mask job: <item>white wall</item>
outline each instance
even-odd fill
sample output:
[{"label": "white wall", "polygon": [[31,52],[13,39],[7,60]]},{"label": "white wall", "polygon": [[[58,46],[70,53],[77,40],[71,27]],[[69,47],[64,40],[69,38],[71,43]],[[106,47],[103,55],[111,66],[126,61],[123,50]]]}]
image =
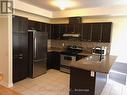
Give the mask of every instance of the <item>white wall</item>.
[{"label": "white wall", "polygon": [[41,8],[27,3],[25,3],[19,0],[13,0],[14,2],[14,6],[15,8],[13,9],[21,10],[25,12],[31,13],[34,14],[41,16],[43,16],[51,18],[52,16],[52,12],[48,10],[44,9]]},{"label": "white wall", "polygon": [[0,16],[0,71],[3,75],[3,77],[4,77],[2,82],[0,83],[3,85],[7,87],[11,87],[12,85],[12,16]]},{"label": "white wall", "polygon": [[18,10],[15,10],[15,14],[14,15],[25,17],[29,18],[28,19],[37,21],[42,22],[50,23],[50,18],[38,15],[26,12]]}]

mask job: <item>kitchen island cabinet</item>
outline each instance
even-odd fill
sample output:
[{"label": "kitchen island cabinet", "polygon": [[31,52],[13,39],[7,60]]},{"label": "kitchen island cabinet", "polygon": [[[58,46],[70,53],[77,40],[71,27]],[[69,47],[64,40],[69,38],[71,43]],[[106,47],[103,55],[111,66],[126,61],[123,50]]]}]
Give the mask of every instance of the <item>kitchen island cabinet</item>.
[{"label": "kitchen island cabinet", "polygon": [[103,57],[105,58],[101,61],[98,61],[97,57],[94,57],[93,55],[91,56],[90,56],[86,58],[80,60],[71,64],[71,66],[70,71],[71,69],[70,76],[70,95],[101,95],[101,93],[106,84],[107,80],[107,76],[109,72],[112,65],[114,64],[117,57],[115,56],[107,55]]},{"label": "kitchen island cabinet", "polygon": [[70,81],[70,86],[71,90],[70,91],[70,95],[101,95],[101,93],[106,84],[107,80],[107,74],[103,73],[96,72],[90,71],[85,70],[76,68],[75,67],[71,67],[71,71],[70,76],[71,74]]}]

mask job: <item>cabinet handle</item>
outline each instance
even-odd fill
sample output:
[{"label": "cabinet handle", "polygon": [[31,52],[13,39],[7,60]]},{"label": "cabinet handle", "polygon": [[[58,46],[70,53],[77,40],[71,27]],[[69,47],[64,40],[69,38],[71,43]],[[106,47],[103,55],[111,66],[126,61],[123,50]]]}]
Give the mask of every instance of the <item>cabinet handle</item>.
[{"label": "cabinet handle", "polygon": [[24,56],[22,55],[24,54],[19,54],[20,57]]},{"label": "cabinet handle", "polygon": [[36,37],[35,39],[35,59],[36,57]]},{"label": "cabinet handle", "polygon": [[23,57],[19,57],[19,59],[23,59]]}]

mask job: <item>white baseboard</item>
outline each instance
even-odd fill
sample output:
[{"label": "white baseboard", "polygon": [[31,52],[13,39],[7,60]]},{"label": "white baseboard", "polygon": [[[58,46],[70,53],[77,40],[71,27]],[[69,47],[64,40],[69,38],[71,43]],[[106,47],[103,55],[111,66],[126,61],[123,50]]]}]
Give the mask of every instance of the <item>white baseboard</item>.
[{"label": "white baseboard", "polygon": [[13,87],[13,83],[9,83],[2,81],[1,80],[0,85],[1,85],[8,88]]}]

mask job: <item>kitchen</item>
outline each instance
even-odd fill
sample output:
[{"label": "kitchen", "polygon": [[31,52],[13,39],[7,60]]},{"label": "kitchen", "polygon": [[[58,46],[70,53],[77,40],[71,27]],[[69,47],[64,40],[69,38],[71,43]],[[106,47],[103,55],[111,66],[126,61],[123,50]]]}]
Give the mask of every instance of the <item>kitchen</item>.
[{"label": "kitchen", "polygon": [[[50,62],[48,62],[48,69],[54,69],[59,70],[60,60],[60,55],[59,57],[60,52],[64,50],[68,46],[72,46],[75,48],[76,46],[81,47],[83,47],[85,54],[87,54],[91,53],[92,48],[94,48],[98,46],[106,48],[107,53],[113,54],[118,56],[118,54],[123,55],[124,55],[125,49],[120,52],[119,50],[120,46],[120,45],[124,45],[124,42],[126,39],[124,32],[122,33],[124,34],[119,35],[120,33],[116,31],[124,31],[124,28],[126,31],[125,25],[123,25],[126,21],[126,16],[92,16],[94,17],[83,16],[79,16],[75,14],[74,18],[75,17],[81,17],[82,19],[82,23],[79,24],[81,25],[75,24],[69,25],[69,16],[66,17],[68,18],[59,18],[58,20],[56,15],[56,19],[52,19],[50,20],[47,18],[51,15],[49,14],[45,17],[46,14],[42,14],[45,16],[43,17],[39,16],[40,13],[37,15],[28,13],[28,12],[21,11],[21,9],[25,9],[21,7],[19,11],[18,7],[17,6],[17,10],[15,12],[15,16],[12,17],[17,17],[17,16],[22,19],[28,19],[28,22],[28,23],[32,23],[32,24],[28,26],[29,28],[28,30],[35,30],[39,31],[39,30],[43,31],[47,30],[48,32],[52,31],[50,32],[52,33],[48,33],[48,46],[47,48],[49,52],[47,57]],[[85,39],[85,34],[81,34],[82,37],[64,37],[62,36],[64,35],[59,33],[64,33],[69,30],[69,31],[74,32],[73,30],[76,30],[76,34],[77,33],[82,33],[81,31],[87,29],[85,28],[88,24],[87,31],[91,30],[92,31],[91,25],[95,26],[95,28],[92,30],[96,30],[96,28],[104,25],[105,27],[105,24],[111,24],[112,21],[112,30],[111,35],[115,35],[113,36],[111,36],[110,42],[102,43],[98,40],[100,40],[100,35],[92,39],[97,41],[94,42],[88,41],[90,39]],[[8,62],[4,61],[4,57],[2,63],[4,62],[6,63],[10,62],[11,58],[11,48],[10,48],[6,50],[10,51],[9,52],[10,57],[7,58]],[[11,73],[9,72],[7,74],[10,75],[6,77],[6,75],[5,73],[4,74],[5,78],[9,77],[6,81],[10,82],[11,84]],[[10,67],[4,67],[3,65],[4,70],[1,68],[1,72],[4,72],[7,68],[10,72],[11,69]],[[11,40],[8,41],[4,43],[9,43],[6,45],[10,45],[7,47],[11,47]],[[10,32],[7,34],[5,34],[6,32],[3,34],[8,35],[8,39],[11,38],[12,34],[10,34]],[[119,42],[123,36],[125,39],[123,42],[123,43]],[[7,20],[7,22],[11,23],[11,18],[10,16]],[[21,1],[16,4],[19,6],[25,3],[21,3]],[[98,15],[100,12],[100,15],[101,15],[102,12],[100,10],[98,14],[94,13],[94,15]],[[20,23],[20,27],[26,27],[21,25],[21,21]],[[45,27],[46,26],[49,28],[45,29]],[[35,10],[34,9],[32,13],[34,13]],[[24,22],[26,26],[27,26],[26,24],[27,22],[25,22]],[[4,23],[6,20],[3,19]],[[52,74],[50,70],[48,71]],[[123,13],[125,12],[121,12],[121,14]],[[58,15],[60,16],[60,12]],[[11,25],[9,28],[11,29]],[[26,28],[22,28],[20,29],[24,29]],[[26,6],[28,6],[27,3]],[[25,10],[28,11],[28,9]],[[29,12],[31,12],[30,9]],[[33,28],[30,28],[31,26]],[[108,38],[107,35],[106,38]],[[126,47],[125,45],[124,49]],[[7,65],[10,66],[10,64]],[[55,70],[54,73],[56,73]],[[58,13],[53,13],[56,14]],[[90,15],[89,12],[88,14]],[[40,27],[41,24],[41,29]],[[53,31],[52,29],[53,26]],[[119,37],[118,39],[116,38]],[[20,3],[19,5],[18,4],[19,3]],[[16,22],[18,22],[17,20]],[[17,23],[16,25],[18,25]],[[106,29],[108,29],[107,27]],[[5,31],[4,29],[3,31]],[[82,32],[84,33],[86,32]],[[93,35],[95,35],[94,33]],[[5,39],[4,37],[3,39]],[[122,23],[119,23],[120,22]],[[53,25],[50,25],[51,24]],[[100,28],[97,28],[98,29]],[[21,31],[22,33],[22,30]],[[116,41],[117,40],[119,41]],[[3,52],[4,54],[4,51]],[[53,63],[55,64],[52,64]],[[66,74],[65,75],[66,77]]]}]

